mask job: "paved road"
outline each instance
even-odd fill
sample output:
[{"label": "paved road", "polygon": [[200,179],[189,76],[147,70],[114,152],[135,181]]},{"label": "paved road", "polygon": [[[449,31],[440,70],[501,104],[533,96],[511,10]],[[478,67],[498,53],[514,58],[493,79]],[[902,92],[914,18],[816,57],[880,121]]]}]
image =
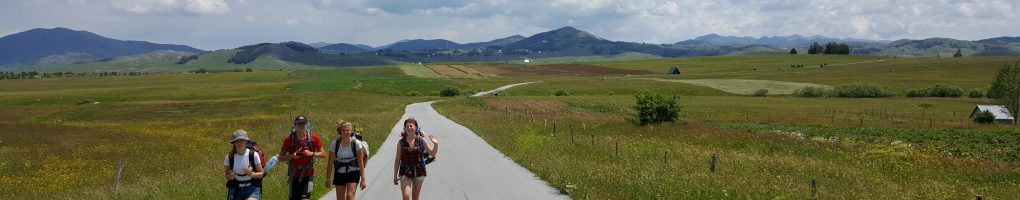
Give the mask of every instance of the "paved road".
[{"label": "paved road", "polygon": [[[372,152],[376,154],[367,163],[366,179],[368,183],[366,190],[360,190],[357,195],[358,199],[401,199],[399,187],[393,184],[393,163],[395,156],[396,146],[402,126],[401,122],[408,117],[416,117],[424,132],[436,136],[440,143],[439,151],[436,162],[428,165],[428,175],[421,193],[421,199],[569,199],[527,170],[507,158],[467,128],[441,115],[431,107],[432,101],[408,105],[404,116],[395,125],[381,148],[373,148]],[[336,198],[334,191],[320,199],[324,200],[332,200]]]},{"label": "paved road", "polygon": [[500,91],[508,89],[512,87],[529,84],[534,83],[536,82],[527,82],[525,83],[519,83],[503,86],[493,90],[487,91],[479,92],[471,96],[474,97],[478,97],[493,93],[493,92]]}]

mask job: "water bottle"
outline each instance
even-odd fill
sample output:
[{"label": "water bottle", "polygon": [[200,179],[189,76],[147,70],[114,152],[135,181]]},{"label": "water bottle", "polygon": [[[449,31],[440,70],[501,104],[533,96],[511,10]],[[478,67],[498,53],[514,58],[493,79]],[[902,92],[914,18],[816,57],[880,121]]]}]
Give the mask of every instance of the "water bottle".
[{"label": "water bottle", "polygon": [[278,156],[272,156],[269,160],[266,165],[263,169],[263,171],[268,173],[271,168],[279,161]]}]

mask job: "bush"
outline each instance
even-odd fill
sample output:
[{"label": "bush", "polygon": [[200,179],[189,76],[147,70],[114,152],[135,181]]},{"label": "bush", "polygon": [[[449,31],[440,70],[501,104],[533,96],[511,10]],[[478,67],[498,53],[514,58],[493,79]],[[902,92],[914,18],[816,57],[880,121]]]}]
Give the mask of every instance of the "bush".
[{"label": "bush", "polygon": [[963,89],[959,87],[947,84],[942,83],[938,83],[929,87],[909,90],[906,95],[908,97],[959,97],[963,96]]},{"label": "bush", "polygon": [[405,92],[405,96],[421,96],[421,94],[419,92],[415,91],[410,91],[406,93]]},{"label": "bush", "polygon": [[675,122],[679,115],[680,110],[677,101],[677,97],[665,97],[655,94],[657,95],[639,95],[635,96],[637,101],[635,108],[638,112],[638,122],[643,125],[665,122]]},{"label": "bush", "polygon": [[825,97],[828,92],[827,92],[825,88],[808,86],[794,91],[793,95],[799,97],[815,98],[820,97]]},{"label": "bush", "polygon": [[974,119],[975,122],[983,124],[987,124],[992,123],[995,121],[995,117],[991,112],[987,111],[983,111],[978,113],[977,113]]},{"label": "bush", "polygon": [[556,96],[569,96],[569,93],[565,92],[567,91],[562,90],[558,90],[553,94]]},{"label": "bush", "polygon": [[448,97],[457,96],[461,94],[461,90],[458,88],[452,86],[448,86],[448,87],[440,91],[440,96],[444,97]]},{"label": "bush", "polygon": [[753,96],[758,97],[765,97],[767,96],[769,91],[766,89],[760,89],[756,91],[755,91],[753,95]]},{"label": "bush", "polygon": [[969,97],[972,98],[983,98],[985,94],[984,93],[982,90],[975,88],[969,92]]},{"label": "bush", "polygon": [[843,85],[837,86],[832,90],[833,95],[837,97],[848,98],[872,98],[889,97],[894,95],[894,93],[889,91],[880,85],[874,84],[853,84],[849,85]]}]

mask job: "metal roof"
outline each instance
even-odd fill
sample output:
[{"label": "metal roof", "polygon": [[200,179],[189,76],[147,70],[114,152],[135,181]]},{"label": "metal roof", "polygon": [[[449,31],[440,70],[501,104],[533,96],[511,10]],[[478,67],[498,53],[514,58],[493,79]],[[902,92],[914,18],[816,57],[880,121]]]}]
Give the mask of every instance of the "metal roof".
[{"label": "metal roof", "polygon": [[980,110],[981,112],[985,111],[989,111],[990,112],[994,115],[996,119],[1014,119],[1014,118],[1010,113],[1006,106],[1002,105],[977,105],[976,110]]}]

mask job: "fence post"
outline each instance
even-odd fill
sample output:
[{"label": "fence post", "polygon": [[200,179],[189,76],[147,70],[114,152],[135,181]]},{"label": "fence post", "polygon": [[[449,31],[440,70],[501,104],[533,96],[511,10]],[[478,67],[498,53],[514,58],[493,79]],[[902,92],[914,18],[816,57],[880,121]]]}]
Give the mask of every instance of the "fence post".
[{"label": "fence post", "polygon": [[667,166],[668,160],[668,150],[664,150],[663,163],[664,166]]},{"label": "fence post", "polygon": [[817,179],[813,178],[811,180],[811,192],[812,198],[816,198],[817,196],[817,185],[816,180]]},{"label": "fence post", "polygon": [[710,168],[710,172],[714,173],[716,166],[717,155],[714,153],[712,153],[711,156]]},{"label": "fence post", "polygon": [[554,122],[552,132],[552,136],[554,137],[556,136],[556,132],[557,126]]},{"label": "fence post", "polygon": [[981,195],[977,195],[976,198],[976,200],[983,200],[983,196]]},{"label": "fence post", "polygon": [[619,152],[619,141],[616,141],[615,148],[615,154],[616,158],[619,158],[620,153]]},{"label": "fence post", "polygon": [[115,196],[119,191],[120,182],[122,175],[122,173],[124,165],[124,161],[123,159],[119,160],[119,161],[117,173],[115,181]]}]

